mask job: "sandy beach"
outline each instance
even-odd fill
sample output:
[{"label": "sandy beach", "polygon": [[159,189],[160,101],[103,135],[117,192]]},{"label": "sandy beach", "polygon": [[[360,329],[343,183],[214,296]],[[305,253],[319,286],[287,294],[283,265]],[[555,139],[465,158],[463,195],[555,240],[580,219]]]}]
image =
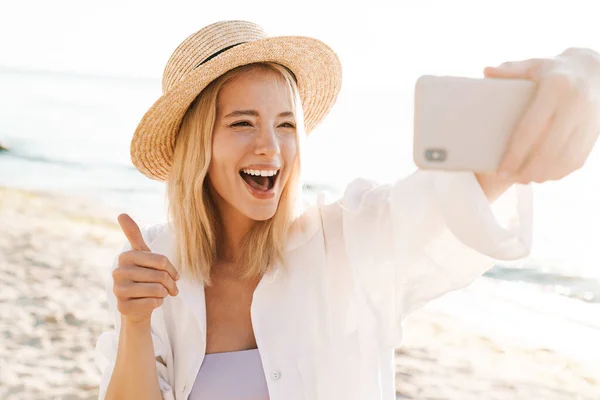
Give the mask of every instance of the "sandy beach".
[{"label": "sandy beach", "polygon": [[[117,212],[85,200],[0,187],[0,400],[55,399],[96,399],[99,374],[94,364],[92,350],[100,333],[111,328],[111,317],[108,313],[104,289],[112,260],[125,240],[116,221]],[[521,346],[500,341],[474,330],[447,314],[427,307],[407,318],[405,345],[397,351],[397,398],[428,400],[438,399],[463,400],[477,399],[600,400],[600,368],[593,368],[563,353],[529,344]]]}]

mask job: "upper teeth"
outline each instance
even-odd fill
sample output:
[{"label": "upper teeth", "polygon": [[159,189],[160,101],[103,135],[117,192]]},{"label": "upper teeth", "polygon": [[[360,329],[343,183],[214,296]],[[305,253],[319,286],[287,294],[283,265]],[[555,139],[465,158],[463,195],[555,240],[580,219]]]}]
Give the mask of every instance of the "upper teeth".
[{"label": "upper teeth", "polygon": [[246,169],[242,169],[243,172],[250,175],[261,176],[273,176],[277,174],[278,170],[260,170]]}]

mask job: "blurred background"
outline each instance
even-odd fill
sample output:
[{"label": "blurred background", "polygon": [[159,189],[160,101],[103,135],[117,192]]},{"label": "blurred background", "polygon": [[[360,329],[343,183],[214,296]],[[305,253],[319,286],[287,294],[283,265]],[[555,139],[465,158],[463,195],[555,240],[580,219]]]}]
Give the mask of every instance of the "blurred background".
[{"label": "blurred background", "polygon": [[[129,161],[129,141],[142,115],[161,94],[161,73],[172,51],[185,37],[210,23],[224,19],[245,19],[259,23],[271,35],[309,35],[325,41],[340,55],[344,70],[344,84],[335,108],[308,140],[304,168],[308,196],[321,189],[337,195],[352,178],[360,176],[386,182],[412,173],[412,123],[414,83],[421,74],[481,77],[485,66],[534,57],[553,57],[569,47],[589,47],[600,51],[600,29],[593,1],[368,1],[323,2],[310,0],[293,3],[270,1],[243,2],[141,1],[36,1],[0,2],[0,145],[8,150],[0,152],[0,399],[96,399],[99,374],[93,364],[95,338],[111,324],[104,292],[113,258],[124,241],[115,217],[125,211],[141,224],[165,221],[164,184],[146,179]],[[600,154],[597,146],[585,167],[564,180],[535,186],[534,247],[530,257],[515,263],[498,265],[469,287],[438,299],[407,320],[406,346],[397,353],[397,398],[490,399],[600,399],[600,266],[597,252],[600,247]]]}]

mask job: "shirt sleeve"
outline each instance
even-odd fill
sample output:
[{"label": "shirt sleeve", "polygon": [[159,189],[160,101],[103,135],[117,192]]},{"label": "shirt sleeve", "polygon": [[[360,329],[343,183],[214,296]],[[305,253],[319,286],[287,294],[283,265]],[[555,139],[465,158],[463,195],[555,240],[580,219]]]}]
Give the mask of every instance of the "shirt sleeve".
[{"label": "shirt sleeve", "polygon": [[532,215],[532,194],[530,185],[514,185],[505,196],[514,201],[498,211],[504,211],[506,223],[501,223],[473,173],[418,170],[406,178],[389,185],[379,185],[367,180],[356,180],[348,186],[341,201],[342,211],[342,231],[346,253],[370,304],[381,324],[386,340],[397,348],[402,339],[401,321],[409,314],[430,301],[450,291],[464,287],[493,266],[495,260],[514,260],[527,256],[531,249]]},{"label": "shirt sleeve", "polygon": [[[106,290],[109,311],[114,316],[114,329],[102,333],[97,340],[94,352],[94,356],[95,362],[100,371],[99,400],[104,400],[115,365],[117,354],[121,321],[121,315],[117,308],[117,300],[112,289],[113,283],[112,270],[116,268],[118,263],[118,256],[116,256],[112,265],[110,278],[107,283]],[[168,370],[163,360],[167,359],[168,346],[162,342],[159,336],[155,334],[154,328],[152,328],[152,338],[160,389],[164,400],[175,400],[174,393],[168,379]],[[160,228],[160,224],[142,227],[141,230],[145,243],[151,243],[152,239]],[[120,253],[130,250],[132,248],[128,242],[122,248]],[[155,320],[153,312],[152,325],[154,325]]]}]

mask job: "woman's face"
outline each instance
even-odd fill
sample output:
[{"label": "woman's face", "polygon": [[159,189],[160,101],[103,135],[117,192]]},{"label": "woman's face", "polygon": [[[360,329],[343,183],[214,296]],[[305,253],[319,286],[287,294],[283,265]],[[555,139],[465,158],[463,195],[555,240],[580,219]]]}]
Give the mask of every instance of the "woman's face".
[{"label": "woman's face", "polygon": [[275,72],[256,69],[231,79],[221,88],[217,100],[217,113],[213,132],[212,155],[208,173],[210,190],[221,214],[240,214],[254,221],[270,219],[275,214],[282,191],[286,184],[297,155],[296,124],[290,90],[284,80]]}]

